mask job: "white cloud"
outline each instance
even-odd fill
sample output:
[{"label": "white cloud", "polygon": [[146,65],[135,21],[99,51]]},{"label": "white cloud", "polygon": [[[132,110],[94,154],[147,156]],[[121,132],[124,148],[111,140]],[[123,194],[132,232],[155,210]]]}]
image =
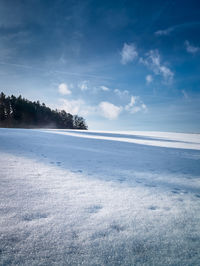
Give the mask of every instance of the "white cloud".
[{"label": "white cloud", "polygon": [[131,98],[130,102],[126,105],[124,109],[130,113],[132,114],[136,113],[140,111],[147,111],[147,107],[140,99],[140,97],[136,96],[131,96]]},{"label": "white cloud", "polygon": [[123,50],[122,48],[121,55],[121,62],[122,64],[126,64],[133,61],[138,55],[138,53],[134,44],[130,44],[124,43]]},{"label": "white cloud", "polygon": [[67,84],[66,83],[62,83],[58,86],[58,90],[60,94],[65,95],[70,95],[71,94],[71,90],[69,89]]},{"label": "white cloud", "polygon": [[104,101],[99,104],[100,114],[106,118],[111,119],[109,120],[113,120],[117,118],[121,112],[122,111],[122,107],[121,106],[117,106],[109,102],[106,102]]},{"label": "white cloud", "polygon": [[161,63],[160,55],[158,51],[159,50],[150,50],[145,56],[145,58],[140,58],[140,63],[142,63],[148,67],[150,69],[157,75],[158,75],[162,76],[165,82],[168,83],[172,82],[174,74],[168,67]]},{"label": "white cloud", "polygon": [[95,107],[87,105],[82,99],[74,100],[60,99],[61,105],[60,104],[59,109],[65,110],[67,112],[72,114],[73,115],[77,115],[86,116],[95,111]]},{"label": "white cloud", "polygon": [[149,83],[153,82],[153,78],[152,75],[148,75],[147,74],[146,79],[147,84],[151,84]]},{"label": "white cloud", "polygon": [[100,86],[100,88],[104,91],[109,91],[110,89],[108,87],[104,86]]},{"label": "white cloud", "polygon": [[190,44],[188,40],[185,41],[185,46],[188,53],[190,53],[194,54],[200,51],[200,47],[196,47]]},{"label": "white cloud", "polygon": [[78,86],[82,91],[85,91],[89,89],[88,85],[88,81],[87,80],[83,80],[85,81],[80,82]]}]

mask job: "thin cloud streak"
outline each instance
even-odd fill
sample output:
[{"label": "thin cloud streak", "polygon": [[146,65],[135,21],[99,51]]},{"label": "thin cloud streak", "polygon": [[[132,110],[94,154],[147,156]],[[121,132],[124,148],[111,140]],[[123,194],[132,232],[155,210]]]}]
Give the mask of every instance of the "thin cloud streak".
[{"label": "thin cloud streak", "polygon": [[0,61],[1,66],[2,65],[5,65],[17,67],[22,68],[34,70],[38,71],[58,73],[63,74],[77,76],[81,77],[98,78],[105,80],[114,80],[113,78],[109,77],[100,76],[91,74],[84,74],[73,72],[64,71],[56,70],[45,69],[36,67],[34,67],[26,65],[13,63],[9,63]]},{"label": "thin cloud streak", "polygon": [[168,35],[172,32],[176,30],[178,30],[182,28],[193,27],[191,26],[196,26],[200,25],[200,21],[196,21],[198,22],[192,22],[188,23],[178,24],[168,28],[161,30],[156,31],[155,34],[155,35],[160,36],[164,35]]}]

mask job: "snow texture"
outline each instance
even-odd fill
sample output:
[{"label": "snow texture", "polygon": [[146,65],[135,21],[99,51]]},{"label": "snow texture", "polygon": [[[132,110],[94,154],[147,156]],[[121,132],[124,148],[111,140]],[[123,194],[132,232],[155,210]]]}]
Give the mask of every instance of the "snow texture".
[{"label": "snow texture", "polygon": [[200,255],[200,134],[190,134],[155,132],[108,132],[57,130],[0,129],[0,265],[199,265]]}]

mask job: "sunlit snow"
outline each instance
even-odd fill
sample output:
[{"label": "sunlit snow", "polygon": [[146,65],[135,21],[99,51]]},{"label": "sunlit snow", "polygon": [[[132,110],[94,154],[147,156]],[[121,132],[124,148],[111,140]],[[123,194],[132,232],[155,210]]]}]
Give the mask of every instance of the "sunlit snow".
[{"label": "sunlit snow", "polygon": [[62,130],[52,130],[0,129],[0,265],[147,265],[199,265],[200,255],[200,134],[190,134],[155,132],[105,132]]}]

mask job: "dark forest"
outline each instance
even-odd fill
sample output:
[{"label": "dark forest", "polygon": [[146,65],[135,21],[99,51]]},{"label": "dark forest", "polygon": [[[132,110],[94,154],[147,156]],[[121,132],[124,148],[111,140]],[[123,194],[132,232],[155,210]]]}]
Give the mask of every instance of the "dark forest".
[{"label": "dark forest", "polygon": [[86,124],[85,119],[77,115],[73,115],[62,110],[61,111],[57,110],[53,110],[48,107],[43,103],[41,104],[38,100],[37,102],[33,102],[22,97],[21,95],[17,97],[13,95],[7,96],[1,91],[0,98],[0,127],[19,128],[53,128],[76,129],[88,129]]}]

